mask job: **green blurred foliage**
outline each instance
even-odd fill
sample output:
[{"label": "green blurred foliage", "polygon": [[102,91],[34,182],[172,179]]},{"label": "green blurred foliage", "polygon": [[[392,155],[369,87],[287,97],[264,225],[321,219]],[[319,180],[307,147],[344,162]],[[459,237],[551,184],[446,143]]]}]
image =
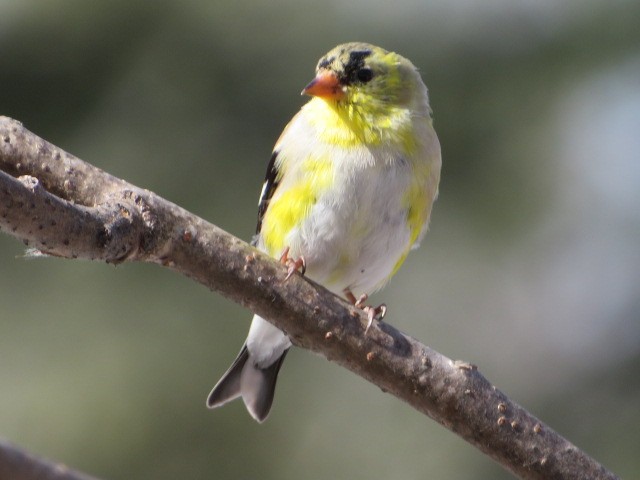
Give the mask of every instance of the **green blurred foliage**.
[{"label": "green blurred foliage", "polygon": [[[640,4],[630,1],[494,2],[310,2],[152,1],[0,0],[0,113],[21,120],[30,130],[83,159],[133,183],[152,190],[247,240],[254,233],[257,198],[272,145],[288,120],[305,100],[297,94],[311,78],[317,59],[336,44],[354,40],[370,41],[409,57],[421,70],[430,92],[444,159],[441,193],[425,243],[378,298],[390,305],[388,321],[451,357],[473,361],[501,389],[624,478],[640,470],[636,447],[640,442],[640,380],[636,373],[640,359],[640,260],[637,246],[640,240],[640,145],[634,133],[640,123]],[[5,235],[0,237],[0,434],[34,451],[106,479],[245,478],[511,478],[501,468],[443,428],[351,374],[306,352],[293,351],[284,366],[271,419],[259,427],[238,402],[212,412],[203,407],[206,394],[234,357],[245,336],[251,314],[186,279],[151,265],[112,266],[52,259],[24,260],[22,244]]]}]

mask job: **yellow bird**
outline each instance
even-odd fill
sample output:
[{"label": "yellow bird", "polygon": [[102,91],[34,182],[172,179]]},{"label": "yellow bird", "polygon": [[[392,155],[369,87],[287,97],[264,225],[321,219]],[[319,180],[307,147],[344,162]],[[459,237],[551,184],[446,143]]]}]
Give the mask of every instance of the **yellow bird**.
[{"label": "yellow bird", "polygon": [[[336,47],[319,60],[315,78],[301,92],[312,97],[285,128],[274,148],[259,202],[257,234],[253,243],[261,250],[289,264],[289,274],[302,267],[309,278],[369,312],[369,325],[375,317],[384,313],[384,307],[362,307],[367,296],[383,287],[402,264],[410,250],[418,245],[426,231],[433,202],[437,196],[441,165],[440,147],[433,125],[427,89],[414,65],[400,55],[366,43],[347,43]],[[267,418],[273,401],[277,375],[291,343],[284,333],[255,314],[246,341],[237,358],[210,393],[206,404],[213,409],[241,396],[252,418],[260,422]]]}]

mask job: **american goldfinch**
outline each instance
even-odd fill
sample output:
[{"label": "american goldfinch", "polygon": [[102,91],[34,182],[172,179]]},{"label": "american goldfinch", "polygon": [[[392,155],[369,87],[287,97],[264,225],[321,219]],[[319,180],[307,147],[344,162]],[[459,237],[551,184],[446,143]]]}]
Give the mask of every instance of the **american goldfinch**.
[{"label": "american goldfinch", "polygon": [[[312,97],[286,127],[275,145],[259,200],[257,233],[253,243],[261,250],[289,264],[289,274],[303,266],[306,276],[369,312],[370,323],[383,310],[362,306],[366,296],[382,288],[425,234],[433,202],[437,196],[441,165],[440,145],[433,127],[427,89],[414,65],[400,55],[366,43],[347,43],[334,48],[318,61],[315,78],[301,92]],[[213,409],[241,396],[254,420],[264,422],[272,405],[278,372],[291,345],[288,336],[255,314],[245,343],[236,359],[210,393],[206,404]]]}]

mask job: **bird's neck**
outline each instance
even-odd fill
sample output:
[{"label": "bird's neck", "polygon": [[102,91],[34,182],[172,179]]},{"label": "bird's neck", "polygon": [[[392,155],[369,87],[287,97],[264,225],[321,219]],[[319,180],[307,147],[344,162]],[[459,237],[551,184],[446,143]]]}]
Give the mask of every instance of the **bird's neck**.
[{"label": "bird's neck", "polygon": [[380,146],[397,147],[409,154],[416,150],[416,123],[430,121],[429,117],[415,116],[409,109],[380,104],[367,104],[367,107],[352,103],[341,103],[314,98],[303,107],[311,124],[315,128],[320,139],[327,143],[346,148],[368,146],[375,147]]}]

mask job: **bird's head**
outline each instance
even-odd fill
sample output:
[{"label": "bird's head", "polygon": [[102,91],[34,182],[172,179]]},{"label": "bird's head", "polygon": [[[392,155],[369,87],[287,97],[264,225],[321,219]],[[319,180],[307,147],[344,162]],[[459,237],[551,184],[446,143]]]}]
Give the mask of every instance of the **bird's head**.
[{"label": "bird's head", "polygon": [[301,93],[322,99],[338,109],[358,110],[362,113],[385,115],[388,110],[402,108],[418,111],[424,108],[428,111],[428,102],[427,91],[414,65],[407,59],[397,54],[366,43],[353,42],[337,46],[319,60],[316,70],[316,76]]}]

